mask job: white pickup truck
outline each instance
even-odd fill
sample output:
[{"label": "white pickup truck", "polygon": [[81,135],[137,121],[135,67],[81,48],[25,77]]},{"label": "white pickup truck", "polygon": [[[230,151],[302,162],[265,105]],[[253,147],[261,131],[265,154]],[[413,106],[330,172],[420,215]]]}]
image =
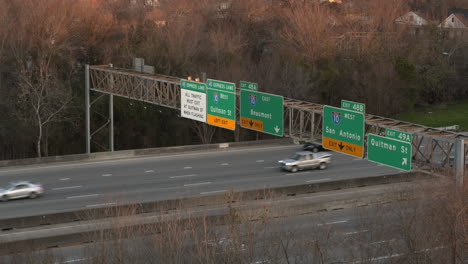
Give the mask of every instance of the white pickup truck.
[{"label": "white pickup truck", "polygon": [[323,152],[314,153],[309,151],[303,151],[299,152],[296,152],[291,158],[278,161],[281,169],[294,172],[301,170],[318,168],[324,170],[331,161],[331,154]]}]

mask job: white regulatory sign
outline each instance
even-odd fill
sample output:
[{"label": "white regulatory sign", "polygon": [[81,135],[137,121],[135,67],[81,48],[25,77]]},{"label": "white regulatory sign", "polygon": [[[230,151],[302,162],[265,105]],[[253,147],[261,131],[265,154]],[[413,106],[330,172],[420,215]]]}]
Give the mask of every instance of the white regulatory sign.
[{"label": "white regulatory sign", "polygon": [[187,118],[198,121],[206,122],[206,93],[189,90],[185,89],[181,89],[181,116]]}]

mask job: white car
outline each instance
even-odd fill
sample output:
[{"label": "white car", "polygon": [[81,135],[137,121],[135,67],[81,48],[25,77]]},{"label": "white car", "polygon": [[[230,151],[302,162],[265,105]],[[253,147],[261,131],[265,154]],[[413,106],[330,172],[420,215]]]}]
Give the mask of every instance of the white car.
[{"label": "white car", "polygon": [[0,187],[0,201],[7,201],[11,199],[25,198],[27,197],[31,198],[35,198],[44,193],[44,190],[41,184],[35,184],[25,181],[21,181],[19,182],[13,182],[4,187]]},{"label": "white car", "polygon": [[293,172],[297,172],[299,170],[311,169],[318,168],[324,170],[331,161],[331,154],[321,152],[315,153],[308,151],[302,151],[300,152],[296,152],[291,158],[279,161],[281,169]]}]

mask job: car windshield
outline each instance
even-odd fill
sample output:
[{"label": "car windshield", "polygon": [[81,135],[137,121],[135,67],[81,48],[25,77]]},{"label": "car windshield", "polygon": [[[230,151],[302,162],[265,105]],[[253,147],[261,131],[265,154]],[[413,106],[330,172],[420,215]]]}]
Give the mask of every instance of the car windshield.
[{"label": "car windshield", "polygon": [[8,190],[15,186],[16,186],[16,185],[12,183],[8,183],[7,185],[3,187],[5,190]]},{"label": "car windshield", "polygon": [[303,155],[301,155],[297,153],[296,153],[290,158],[293,160],[300,160],[302,156]]}]

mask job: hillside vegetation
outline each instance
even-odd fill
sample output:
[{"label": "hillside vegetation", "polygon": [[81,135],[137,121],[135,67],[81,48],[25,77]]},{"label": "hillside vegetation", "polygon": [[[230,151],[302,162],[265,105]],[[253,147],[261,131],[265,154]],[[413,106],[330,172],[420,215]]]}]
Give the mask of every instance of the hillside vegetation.
[{"label": "hillside vegetation", "polygon": [[[409,11],[424,9],[434,22],[444,19],[449,8],[466,8],[466,1],[446,0],[391,0],[351,0],[338,4],[318,4],[313,1],[280,1],[239,0],[230,2],[211,0],[160,0],[158,6],[148,6],[146,1],[111,0],[106,1],[86,0],[68,1],[58,0],[0,0],[0,112],[0,159],[10,159],[84,152],[84,64],[109,64],[130,69],[133,57],[144,58],[146,64],[154,66],[157,73],[180,77],[201,77],[201,72],[206,72],[208,77],[237,83],[241,80],[258,83],[261,91],[312,102],[335,105],[342,99],[364,102],[369,113],[387,116],[410,111],[421,105],[433,105],[468,97],[468,84],[467,43],[461,38],[452,38],[435,24],[416,30],[412,27],[394,24],[394,20]],[[180,119],[174,111],[118,98],[115,101],[115,149],[142,148],[199,143],[195,122]],[[93,151],[106,151],[107,130],[93,136]],[[234,140],[233,132],[218,129],[212,141]],[[107,112],[106,99],[99,99],[92,109]],[[105,117],[93,116],[91,125],[94,130],[105,122]],[[251,139],[256,137],[254,133],[243,131],[237,139]]]}]

